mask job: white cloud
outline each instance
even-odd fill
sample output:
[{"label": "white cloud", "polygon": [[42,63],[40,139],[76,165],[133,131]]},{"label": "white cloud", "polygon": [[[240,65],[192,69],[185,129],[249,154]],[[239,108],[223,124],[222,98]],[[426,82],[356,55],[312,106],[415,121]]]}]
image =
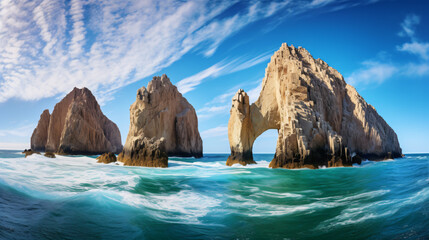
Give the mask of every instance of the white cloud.
[{"label": "white cloud", "polygon": [[223,125],[203,131],[201,133],[202,138],[209,138],[223,136],[227,135],[228,131],[228,127]]},{"label": "white cloud", "polygon": [[217,76],[222,72],[220,71],[226,67],[226,65],[221,65],[220,63],[212,66],[196,74],[186,78],[180,81],[176,84],[179,91],[183,94],[184,94],[195,89],[203,80],[210,77],[215,77]]},{"label": "white cloud", "polygon": [[418,64],[414,63],[409,63],[411,64],[406,65],[404,71],[408,76],[424,76],[429,75],[429,63],[422,63]]},{"label": "white cloud", "polygon": [[408,52],[412,54],[414,54],[420,57],[425,60],[428,60],[429,58],[429,43],[412,42],[410,43],[405,43],[401,46],[399,46],[396,48],[400,51]]},{"label": "white cloud", "polygon": [[[73,0],[68,4],[59,1],[38,0],[29,2],[21,1],[1,1],[0,6],[0,103],[12,98],[17,98],[25,100],[33,100],[65,94],[73,88],[86,86],[91,89],[101,102],[109,100],[117,89],[150,75],[178,60],[186,53],[193,49],[206,47],[204,53],[208,56],[214,53],[220,44],[227,38],[248,24],[270,16],[281,10],[281,5],[274,10],[269,8],[270,4],[258,2],[250,4],[233,16],[224,12],[236,2],[230,1],[217,2],[205,1],[140,1],[136,0],[114,1]],[[186,86],[192,90],[192,82]]]},{"label": "white cloud", "polygon": [[[176,84],[180,93],[184,94],[193,90],[205,80],[216,77],[232,73],[243,70],[264,62],[268,60],[275,51],[270,51],[268,52],[244,61],[239,58],[232,60],[227,63],[226,64],[227,60],[224,60],[213,65],[191,76],[181,80]],[[218,97],[224,99],[232,93],[228,93]]]},{"label": "white cloud", "polygon": [[[110,1],[74,0],[69,2],[45,0],[32,1],[0,1],[0,103],[12,98],[27,100],[34,100],[66,94],[74,87],[89,87],[101,103],[111,99],[114,93],[120,88],[157,72],[178,60],[185,54],[192,51],[200,52],[207,56],[214,54],[224,40],[253,22],[273,16],[281,12],[281,16],[294,15],[316,8],[309,9],[301,7],[311,2],[306,0],[302,5],[291,1],[277,1],[269,3],[265,1],[240,2],[241,7],[232,14],[228,9],[238,1],[190,1],[172,0],[168,1],[154,0],[141,1],[137,0]],[[202,79],[190,79],[184,90],[192,90]],[[264,58],[255,58],[255,65]]]},{"label": "white cloud", "polygon": [[364,67],[355,71],[348,77],[346,79],[347,82],[352,85],[362,84],[381,83],[387,79],[393,76],[398,70],[394,65],[390,64],[382,63],[375,61],[367,61],[363,63]]},{"label": "white cloud", "polygon": [[215,106],[212,106],[204,107],[200,109],[197,111],[199,119],[212,117],[213,116],[223,113],[229,113],[229,111],[230,105],[219,105]]},{"label": "white cloud", "polygon": [[256,87],[248,91],[247,93],[249,97],[249,101],[250,103],[254,103],[259,97],[260,93],[262,89],[262,81],[261,79],[261,83]]},{"label": "white cloud", "polygon": [[404,43],[396,48],[399,51],[407,52],[416,55],[425,62],[410,62],[405,64],[393,63],[384,63],[380,61],[375,61],[371,60],[363,63],[364,67],[357,70],[345,79],[350,84],[355,85],[360,84],[381,83],[396,74],[402,76],[424,76],[429,74],[429,66],[426,61],[429,59],[429,43],[419,41],[416,36],[416,27],[420,22],[420,17],[414,14],[409,14],[401,24],[401,30],[398,35],[410,38],[411,42]]},{"label": "white cloud", "polygon": [[415,32],[415,28],[420,22],[420,17],[414,14],[409,14],[411,15],[407,15],[403,22],[402,21],[401,26],[402,30],[399,33],[400,36],[407,36],[411,38],[414,38]]},{"label": "white cloud", "polygon": [[411,41],[412,42],[402,44],[401,46],[397,46],[397,50],[410,53],[418,56],[424,60],[428,60],[429,58],[429,42],[422,42],[418,40],[415,36],[415,30],[416,26],[420,23],[420,17],[414,14],[411,14],[407,16],[401,24],[402,29],[399,33],[400,36],[409,37]]},{"label": "white cloud", "polygon": [[260,55],[245,61],[239,64],[232,69],[231,72],[235,72],[250,68],[261,63],[268,62],[268,61],[274,53],[275,51],[274,49]]},{"label": "white cloud", "polygon": [[334,1],[335,0],[313,0],[310,4],[310,6],[321,6],[326,5]]}]

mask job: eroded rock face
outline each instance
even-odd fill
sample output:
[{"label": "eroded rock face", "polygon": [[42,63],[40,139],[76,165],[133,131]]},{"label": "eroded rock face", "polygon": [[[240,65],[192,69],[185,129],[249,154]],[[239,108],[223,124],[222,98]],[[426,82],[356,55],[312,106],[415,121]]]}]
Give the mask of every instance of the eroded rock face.
[{"label": "eroded rock face", "polygon": [[48,134],[48,129],[50,121],[50,114],[48,109],[47,109],[45,110],[44,110],[40,117],[40,119],[37,126],[33,132],[31,139],[31,148],[35,151],[45,151],[45,147],[47,142]]},{"label": "eroded rock face", "polygon": [[[80,89],[76,88],[56,104],[48,122],[45,117],[50,113],[46,110],[42,115],[38,126],[33,133],[31,145],[37,147],[44,148],[45,151],[54,152],[61,154],[99,154],[107,152],[120,152],[122,149],[120,133],[118,127],[103,114],[95,98],[87,88]],[[46,128],[45,123],[49,124]],[[43,140],[46,135],[46,141]]]},{"label": "eroded rock face", "polygon": [[277,129],[279,135],[274,159],[270,162],[270,167],[294,168],[326,166],[349,166],[355,163],[359,163],[363,157],[372,160],[401,157],[402,152],[396,135],[393,130],[376,111],[374,107],[366,103],[353,87],[347,84],[341,74],[320,59],[314,59],[305,48],[297,48],[283,44],[279,50],[273,55],[267,67],[260,95],[257,101],[250,105],[247,94],[243,90],[239,90],[232,100],[232,106],[228,129],[228,134],[231,150],[231,155],[227,161],[227,166],[236,163],[246,164],[253,163],[252,149],[254,140],[268,129]]},{"label": "eroded rock face", "polygon": [[134,145],[132,151],[127,152],[124,148],[124,151],[117,157],[125,164],[123,165],[134,166],[156,167],[167,168],[168,166],[168,156],[165,150],[165,139],[163,138],[155,140],[144,137],[135,140]]},{"label": "eroded rock face", "polygon": [[[145,164],[151,161],[143,160],[156,153],[153,149],[158,148],[161,152],[165,152],[169,156],[195,157],[197,158],[202,157],[202,141],[198,129],[198,122],[195,110],[170,81],[165,74],[160,77],[154,77],[152,81],[148,84],[147,88],[143,87],[138,90],[136,100],[130,107],[130,128],[123,151],[119,158],[126,165],[132,165],[151,166],[160,164]],[[147,149],[150,153],[142,153],[143,149]],[[163,138],[162,142],[157,142]]]}]

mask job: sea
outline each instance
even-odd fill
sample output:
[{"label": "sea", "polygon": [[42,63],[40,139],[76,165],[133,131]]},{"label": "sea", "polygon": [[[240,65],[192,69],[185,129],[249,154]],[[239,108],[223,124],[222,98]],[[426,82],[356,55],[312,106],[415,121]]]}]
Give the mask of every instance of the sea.
[{"label": "sea", "polygon": [[227,239],[429,239],[429,154],[408,154],[403,158],[377,162],[365,161],[360,165],[346,167],[290,170],[267,168],[274,154],[253,154],[257,164],[248,166],[235,165],[231,168],[224,165],[229,154],[206,154],[201,159],[169,157],[169,168],[130,167],[114,164],[96,164],[96,156],[59,156],[53,159],[34,154],[26,158],[18,151],[4,151],[0,152],[0,239]]}]

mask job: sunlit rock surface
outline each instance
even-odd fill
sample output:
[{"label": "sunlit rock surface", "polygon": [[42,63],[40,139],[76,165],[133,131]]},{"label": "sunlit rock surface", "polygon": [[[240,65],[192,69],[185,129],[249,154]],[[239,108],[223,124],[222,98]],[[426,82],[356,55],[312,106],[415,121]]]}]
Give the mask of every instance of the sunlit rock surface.
[{"label": "sunlit rock surface", "polygon": [[401,157],[402,152],[396,135],[393,130],[376,111],[374,107],[368,104],[357,92],[354,88],[346,83],[342,75],[322,60],[313,58],[307,50],[301,47],[297,48],[283,44],[279,50],[273,55],[267,67],[259,98],[255,103],[250,104],[248,95],[240,89],[233,98],[228,127],[228,136],[231,150],[231,154],[227,161],[227,165],[239,163],[244,165],[254,163],[252,153],[253,144],[256,138],[268,129],[278,129],[278,135],[276,153],[270,164],[271,168],[316,168],[320,166],[332,167],[337,166],[349,166],[355,163],[360,163],[362,158],[373,160]]}]

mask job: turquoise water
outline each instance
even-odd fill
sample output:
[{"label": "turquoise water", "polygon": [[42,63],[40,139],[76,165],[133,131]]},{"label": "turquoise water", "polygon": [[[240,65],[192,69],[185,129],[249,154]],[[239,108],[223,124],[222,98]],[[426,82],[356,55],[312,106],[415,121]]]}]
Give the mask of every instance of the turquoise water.
[{"label": "turquoise water", "polygon": [[201,159],[169,158],[169,169],[160,169],[97,164],[94,158],[83,156],[71,157],[59,156],[53,160],[36,154],[24,159],[18,151],[0,151],[0,239],[429,239],[429,154],[408,155],[404,158],[379,162],[365,162],[361,165],[349,168],[336,168],[312,170],[304,169],[299,170],[269,169],[268,165],[273,155],[254,154],[258,164],[247,167],[235,166],[225,167],[226,155],[207,154]]}]

